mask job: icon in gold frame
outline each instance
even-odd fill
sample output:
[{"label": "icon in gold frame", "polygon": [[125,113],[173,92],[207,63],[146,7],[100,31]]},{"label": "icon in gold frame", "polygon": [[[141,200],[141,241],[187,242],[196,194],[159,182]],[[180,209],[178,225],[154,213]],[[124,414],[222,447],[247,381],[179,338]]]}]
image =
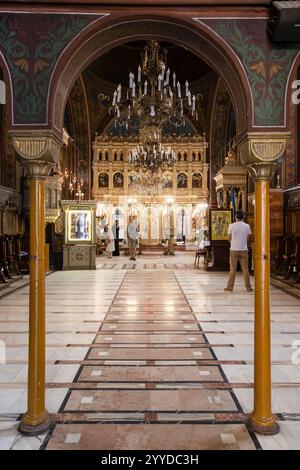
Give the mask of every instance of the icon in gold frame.
[{"label": "icon in gold frame", "polygon": [[228,230],[229,226],[232,222],[232,210],[228,209],[229,210],[223,209],[211,209],[210,214],[211,241],[221,241],[228,240]]}]

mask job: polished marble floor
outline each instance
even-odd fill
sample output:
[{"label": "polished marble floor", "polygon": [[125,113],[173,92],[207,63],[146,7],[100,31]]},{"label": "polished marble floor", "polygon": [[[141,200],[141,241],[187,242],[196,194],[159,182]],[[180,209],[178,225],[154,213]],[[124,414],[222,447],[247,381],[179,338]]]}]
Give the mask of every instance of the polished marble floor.
[{"label": "polished marble floor", "polygon": [[148,253],[133,263],[123,256],[109,260],[99,256],[97,271],[71,272],[57,272],[47,276],[46,300],[47,304],[46,398],[47,408],[53,418],[53,425],[49,433],[36,437],[22,437],[16,432],[20,416],[26,409],[27,352],[28,336],[28,286],[24,286],[0,299],[0,344],[7,355],[0,365],[0,449],[262,449],[300,449],[300,355],[297,350],[300,346],[300,299],[274,286],[271,290],[273,410],[277,415],[281,430],[277,436],[267,437],[249,434],[244,423],[253,403],[253,293],[246,292],[239,275],[233,294],[225,294],[223,290],[226,280],[226,273],[208,273],[193,267],[193,253],[182,253],[166,258],[156,253]]}]

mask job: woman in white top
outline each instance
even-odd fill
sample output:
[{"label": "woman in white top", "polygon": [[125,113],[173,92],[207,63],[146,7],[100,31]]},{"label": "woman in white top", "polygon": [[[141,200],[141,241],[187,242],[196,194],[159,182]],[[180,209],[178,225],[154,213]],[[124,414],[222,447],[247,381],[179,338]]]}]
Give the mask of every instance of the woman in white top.
[{"label": "woman in white top", "polygon": [[112,257],[112,253],[115,249],[115,246],[113,233],[109,225],[106,225],[104,229],[106,242],[106,253],[108,254],[108,258],[111,259]]}]

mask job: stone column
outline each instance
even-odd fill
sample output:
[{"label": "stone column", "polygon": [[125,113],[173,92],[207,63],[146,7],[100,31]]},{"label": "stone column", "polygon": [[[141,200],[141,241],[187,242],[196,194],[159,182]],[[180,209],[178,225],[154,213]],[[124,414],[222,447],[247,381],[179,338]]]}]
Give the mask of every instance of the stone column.
[{"label": "stone column", "polygon": [[192,192],[192,176],[193,172],[192,165],[190,162],[188,165],[188,181],[187,188],[188,194],[191,194]]},{"label": "stone column", "polygon": [[124,192],[127,197],[128,194],[128,164],[126,161],[124,164]]},{"label": "stone column", "polygon": [[254,245],[255,296],[254,360],[254,409],[249,418],[247,425],[249,430],[263,434],[272,435],[279,432],[279,427],[276,421],[276,417],[272,414],[271,399],[271,341],[270,318],[270,233],[269,220],[270,216],[269,209],[269,183],[276,168],[276,161],[283,155],[286,140],[285,136],[261,135],[248,136],[248,137],[241,147],[240,152],[241,162],[246,165],[252,178],[255,182]]},{"label": "stone column", "polygon": [[113,189],[113,172],[112,163],[110,160],[109,165],[109,191],[112,191]]},{"label": "stone column", "polygon": [[203,166],[203,177],[202,186],[202,190],[208,190],[208,177],[209,165],[205,163]]},{"label": "stone column", "polygon": [[25,435],[37,435],[43,433],[49,428],[51,421],[45,406],[45,268],[45,191],[45,178],[49,176],[54,164],[59,159],[60,147],[57,139],[47,136],[34,136],[30,133],[26,135],[13,135],[13,141],[15,149],[25,168],[29,181],[30,219],[30,277],[29,300],[29,343],[28,366],[28,389],[27,398],[28,406],[27,411],[23,416],[18,430]]}]

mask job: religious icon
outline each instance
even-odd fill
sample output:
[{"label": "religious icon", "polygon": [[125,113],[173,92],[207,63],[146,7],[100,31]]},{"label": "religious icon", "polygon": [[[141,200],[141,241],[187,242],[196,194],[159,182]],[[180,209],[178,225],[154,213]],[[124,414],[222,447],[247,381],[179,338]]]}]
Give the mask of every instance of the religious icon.
[{"label": "religious icon", "polygon": [[108,188],[109,184],[109,175],[106,173],[101,173],[98,178],[98,184],[99,188]]},{"label": "religious icon", "polygon": [[134,187],[137,183],[138,179],[138,175],[134,173],[128,176],[128,186],[130,187]]},{"label": "religious icon", "polygon": [[187,188],[187,175],[184,173],[179,173],[177,176],[177,187],[180,188]]},{"label": "religious icon", "polygon": [[91,214],[89,210],[69,210],[69,241],[89,241],[91,238]]},{"label": "religious icon", "polygon": [[192,188],[202,188],[202,177],[201,173],[194,173],[192,177]]},{"label": "religious icon", "polygon": [[173,186],[173,182],[172,175],[165,175],[163,181],[163,188],[172,188]]},{"label": "religious icon", "polygon": [[228,240],[228,230],[229,226],[232,222],[232,210],[210,210],[211,233],[211,240],[217,241],[224,240]]},{"label": "religious icon", "polygon": [[124,177],[122,173],[118,172],[114,174],[113,179],[113,187],[116,188],[122,188],[124,183]]}]

